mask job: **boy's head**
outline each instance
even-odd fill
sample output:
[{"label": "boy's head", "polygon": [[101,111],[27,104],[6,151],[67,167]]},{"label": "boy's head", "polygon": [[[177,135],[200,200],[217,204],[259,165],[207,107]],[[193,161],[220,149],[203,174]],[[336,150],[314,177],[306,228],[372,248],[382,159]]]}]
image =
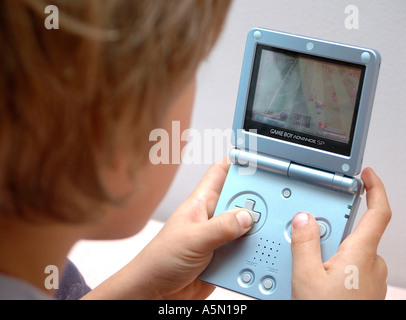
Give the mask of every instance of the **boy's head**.
[{"label": "boy's head", "polygon": [[164,126],[172,106],[193,79],[198,65],[214,44],[225,18],[229,4],[229,0],[87,0],[51,1],[58,9],[59,29],[46,29],[44,22],[48,15],[44,10],[51,2],[36,0],[4,0],[0,5],[0,214],[12,217],[22,217],[37,221],[57,220],[75,223],[95,219],[101,206],[106,203],[120,206],[127,196],[126,192],[112,192],[105,177],[121,164],[121,155],[125,155],[127,166],[125,171],[129,178],[134,179],[138,168],[148,161],[148,137],[151,129]]}]

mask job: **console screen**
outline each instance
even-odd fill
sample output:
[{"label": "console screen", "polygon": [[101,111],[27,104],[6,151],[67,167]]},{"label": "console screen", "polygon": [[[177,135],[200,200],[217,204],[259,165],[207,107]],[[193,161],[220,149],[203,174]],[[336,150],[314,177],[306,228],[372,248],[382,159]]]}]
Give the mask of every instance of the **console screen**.
[{"label": "console screen", "polygon": [[364,66],[278,49],[258,44],[256,50],[244,125],[244,130],[256,129],[259,134],[274,138],[347,156],[350,154],[355,125],[365,70]]}]

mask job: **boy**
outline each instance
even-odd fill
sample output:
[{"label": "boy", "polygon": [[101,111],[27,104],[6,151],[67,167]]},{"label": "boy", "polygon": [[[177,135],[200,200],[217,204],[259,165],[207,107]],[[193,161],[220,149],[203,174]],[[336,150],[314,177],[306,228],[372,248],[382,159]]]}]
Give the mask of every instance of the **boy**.
[{"label": "boy", "polygon": [[[80,239],[111,239],[131,236],[142,228],[165,193],[177,169],[176,165],[152,165],[147,158],[150,143],[148,137],[151,130],[157,128],[170,129],[171,121],[180,121],[182,131],[188,127],[195,89],[195,76],[198,65],[215,43],[229,7],[229,0],[167,0],[52,1],[58,10],[59,29],[49,30],[44,26],[44,10],[49,3],[38,0],[9,0],[0,2],[0,60],[2,73],[0,79],[0,268],[0,298],[43,298],[52,293],[44,287],[45,266],[53,265],[62,271],[70,247]],[[251,213],[243,209],[232,210],[216,217],[212,217],[228,168],[227,164],[220,162],[211,167],[196,190],[175,212],[155,239],[125,267],[84,297],[90,299],[204,299],[212,292],[213,287],[196,279],[209,263],[213,252],[217,247],[246,233],[253,224]],[[370,168],[361,174],[367,189],[368,210],[354,233],[345,240],[336,255],[324,265],[321,261],[318,228],[315,220],[309,213],[298,213],[292,221],[293,298],[385,298],[386,264],[376,253],[377,246],[391,215],[383,184]],[[359,290],[345,289],[345,268],[349,265],[357,265],[360,277]]]}]

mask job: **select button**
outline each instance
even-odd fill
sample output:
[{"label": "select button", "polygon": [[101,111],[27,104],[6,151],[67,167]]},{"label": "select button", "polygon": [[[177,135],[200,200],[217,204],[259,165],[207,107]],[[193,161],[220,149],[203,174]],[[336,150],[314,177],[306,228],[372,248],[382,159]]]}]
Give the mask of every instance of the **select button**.
[{"label": "select button", "polygon": [[249,269],[245,269],[240,272],[238,278],[238,282],[241,287],[247,288],[252,285],[254,281],[254,276],[255,278],[253,271]]}]

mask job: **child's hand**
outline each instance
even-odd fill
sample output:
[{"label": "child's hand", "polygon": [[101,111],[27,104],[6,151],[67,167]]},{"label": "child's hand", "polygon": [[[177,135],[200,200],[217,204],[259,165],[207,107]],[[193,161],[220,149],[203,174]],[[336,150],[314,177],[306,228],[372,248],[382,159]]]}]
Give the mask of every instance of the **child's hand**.
[{"label": "child's hand", "polygon": [[153,276],[153,285],[157,291],[154,297],[166,299],[204,299],[213,291],[214,287],[195,278],[205,269],[211,260],[214,250],[218,247],[243,235],[252,228],[253,220],[252,215],[244,209],[237,209],[226,212],[213,218],[214,211],[229,168],[228,164],[217,163],[210,168],[197,188],[189,198],[176,210],[160,232],[144,250],[140,255],[145,255],[144,259],[150,259],[150,267],[149,271]]},{"label": "child's hand", "polygon": [[[212,218],[229,166],[224,164],[216,164],[211,167],[196,190],[175,212],[160,232],[141,253],[126,266],[90,293],[87,298],[126,299],[205,299],[215,288],[196,279],[209,263],[216,248],[243,235],[251,228],[253,221],[251,215],[246,215],[243,209],[232,210]],[[309,214],[297,214],[292,223],[292,253],[293,263],[292,286],[292,297],[296,299],[355,299],[384,298],[386,293],[386,279],[387,271],[385,263],[377,254],[378,243],[391,217],[391,213],[383,184],[371,169],[365,169],[362,176],[367,190],[368,209],[355,231],[341,244],[337,253],[330,260],[323,264],[321,260],[319,230],[315,219]],[[357,268],[359,278],[357,282],[353,266]],[[304,225],[303,217],[308,218]]]},{"label": "child's hand", "polygon": [[198,276],[208,265],[216,248],[243,235],[252,228],[253,222],[252,214],[243,209],[237,209],[226,212],[213,218],[214,211],[229,168],[228,164],[222,163],[217,163],[210,168],[197,188],[189,198],[176,210],[157,236],[145,247],[141,253],[126,266],[95,289],[85,298],[94,299],[204,299],[213,291],[215,287],[197,280]]},{"label": "child's hand", "polygon": [[361,175],[366,187],[368,209],[354,232],[345,239],[340,246],[337,253],[328,261],[323,264],[320,257],[320,240],[317,222],[311,215],[304,213],[297,214],[292,221],[292,257],[293,261],[292,288],[292,298],[297,299],[381,299],[385,298],[387,286],[386,287],[387,268],[383,259],[377,255],[377,248],[382,235],[391,217],[391,212],[385,190],[381,181],[371,169],[365,169]]}]

